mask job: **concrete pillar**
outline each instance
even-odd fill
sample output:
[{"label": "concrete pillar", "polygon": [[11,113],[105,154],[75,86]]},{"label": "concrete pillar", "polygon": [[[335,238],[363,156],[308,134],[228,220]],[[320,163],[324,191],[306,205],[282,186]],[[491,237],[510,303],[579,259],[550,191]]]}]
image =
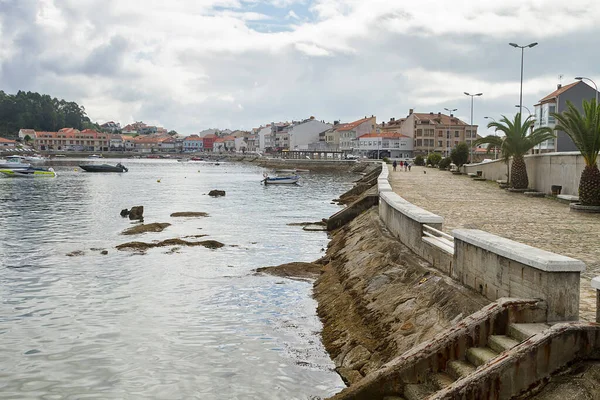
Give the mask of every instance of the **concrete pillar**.
[{"label": "concrete pillar", "polygon": [[600,276],[599,276],[592,279],[591,284],[592,288],[596,289],[596,302],[597,300],[596,307],[596,322],[600,323]]}]

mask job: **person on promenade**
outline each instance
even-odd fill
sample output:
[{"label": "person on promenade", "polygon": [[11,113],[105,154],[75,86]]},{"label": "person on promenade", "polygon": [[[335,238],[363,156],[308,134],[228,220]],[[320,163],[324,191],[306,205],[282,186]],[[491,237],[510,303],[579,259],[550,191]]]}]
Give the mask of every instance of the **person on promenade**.
[{"label": "person on promenade", "polygon": [[411,169],[411,165],[413,164],[409,163],[408,164],[408,169],[409,173]]},{"label": "person on promenade", "polygon": [[405,172],[408,171],[408,162],[404,162],[404,170]]},{"label": "person on promenade", "polygon": [[397,166],[397,162],[395,161],[393,161],[393,171],[396,171]]},{"label": "person on promenade", "polygon": [[401,171],[403,167],[403,161],[400,161],[399,166],[400,164]]}]

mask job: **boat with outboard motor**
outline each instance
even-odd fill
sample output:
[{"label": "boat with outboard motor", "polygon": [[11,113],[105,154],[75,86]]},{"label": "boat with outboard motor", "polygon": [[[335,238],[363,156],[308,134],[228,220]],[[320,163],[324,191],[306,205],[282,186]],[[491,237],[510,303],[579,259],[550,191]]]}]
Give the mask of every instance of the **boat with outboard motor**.
[{"label": "boat with outboard motor", "polygon": [[0,160],[0,169],[25,169],[31,167],[30,163],[26,162],[25,157],[21,156],[14,155],[12,156],[7,156],[4,160]]},{"label": "boat with outboard motor", "polygon": [[4,174],[5,176],[12,177],[28,178],[49,177],[56,177],[57,175],[53,168],[40,168],[28,167],[30,168],[18,169],[0,169],[0,173]]},{"label": "boat with outboard motor", "polygon": [[107,164],[97,165],[90,164],[88,165],[79,165],[80,168],[87,172],[128,172],[128,169],[120,163],[115,166]]}]

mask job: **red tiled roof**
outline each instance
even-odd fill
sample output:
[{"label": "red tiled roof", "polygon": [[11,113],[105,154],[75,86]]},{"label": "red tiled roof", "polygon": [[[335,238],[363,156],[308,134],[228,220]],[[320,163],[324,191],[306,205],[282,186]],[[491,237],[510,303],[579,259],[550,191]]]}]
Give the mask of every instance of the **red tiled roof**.
[{"label": "red tiled roof", "polygon": [[410,138],[409,136],[398,133],[390,132],[384,132],[379,134],[375,133],[370,133],[359,136],[359,140],[361,138],[374,138],[378,137],[391,139],[389,138]]},{"label": "red tiled roof", "polygon": [[183,140],[186,141],[203,141],[203,138],[198,136],[199,135],[190,135]]},{"label": "red tiled roof", "polygon": [[9,143],[16,144],[16,141],[0,137],[0,143]]},{"label": "red tiled roof", "polygon": [[228,136],[223,137],[224,141],[234,141],[235,139],[235,137],[230,135]]},{"label": "red tiled roof", "polygon": [[368,118],[364,118],[350,123],[344,124],[337,128],[335,129],[338,131],[346,131],[351,130],[355,128],[365,122],[375,117],[370,117]]},{"label": "red tiled roof", "polygon": [[455,117],[440,113],[436,114],[426,113],[413,113],[417,120],[423,121],[427,120],[431,121],[435,124],[450,125],[468,125],[468,124]]},{"label": "red tiled roof", "polygon": [[553,100],[561,94],[578,84],[583,83],[580,81],[578,81],[561,87],[556,90],[543,98],[539,101],[539,103],[543,103],[548,101]]}]

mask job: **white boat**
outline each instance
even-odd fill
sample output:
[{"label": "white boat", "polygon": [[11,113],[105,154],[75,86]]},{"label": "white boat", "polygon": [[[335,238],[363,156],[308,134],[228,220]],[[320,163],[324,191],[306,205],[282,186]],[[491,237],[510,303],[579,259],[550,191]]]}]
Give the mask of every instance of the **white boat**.
[{"label": "white boat", "polygon": [[7,156],[5,160],[0,160],[0,169],[25,169],[31,167],[31,164],[26,162],[25,157],[21,156]]},{"label": "white boat", "polygon": [[93,154],[91,155],[89,155],[88,158],[102,158],[102,156],[101,155]]},{"label": "white boat", "polygon": [[181,158],[176,160],[179,162],[188,162],[189,160],[189,158]]},{"label": "white boat", "polygon": [[28,162],[33,163],[43,163],[45,162],[45,158],[40,155],[35,154],[30,156],[25,156],[25,160]]},{"label": "white boat", "polygon": [[36,168],[30,167],[25,169],[0,169],[0,173],[4,174],[4,175],[9,177],[24,178],[31,178],[48,177],[52,178],[58,176],[52,167],[47,169],[43,168]]},{"label": "white boat", "polygon": [[299,180],[300,178],[301,177],[297,175],[281,177],[269,177],[268,175],[264,175],[265,179],[262,181],[266,184],[264,185],[271,184],[296,184]]},{"label": "white boat", "polygon": [[294,169],[276,169],[275,172],[278,173],[294,173],[297,171]]}]

